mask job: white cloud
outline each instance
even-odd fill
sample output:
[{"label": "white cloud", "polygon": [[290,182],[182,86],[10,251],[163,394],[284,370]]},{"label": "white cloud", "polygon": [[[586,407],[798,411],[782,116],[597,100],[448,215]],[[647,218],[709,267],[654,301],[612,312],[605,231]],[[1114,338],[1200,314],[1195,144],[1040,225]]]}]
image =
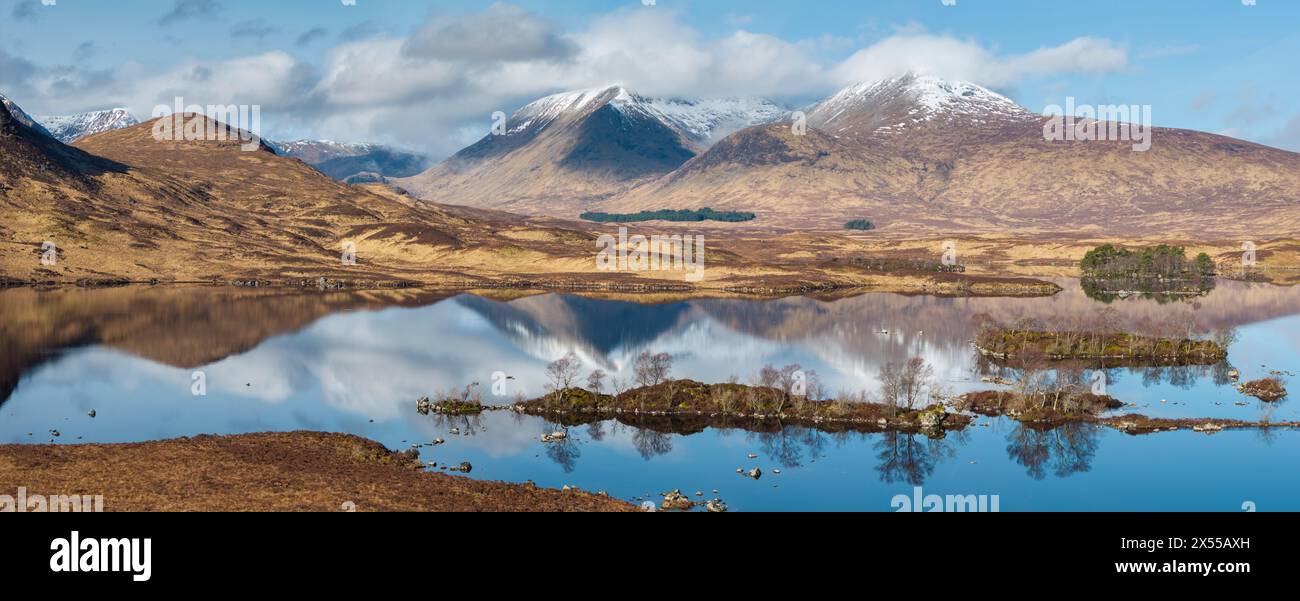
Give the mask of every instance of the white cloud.
[{"label": "white cloud", "polygon": [[581,50],[568,70],[566,81],[574,88],[618,81],[644,94],[692,96],[713,95],[797,95],[824,88],[827,82],[821,65],[807,54],[802,46],[768,35],[740,30],[718,40],[703,40],[697,31],[682,22],[671,11],[636,11],[605,16],[594,21],[588,30],[575,36]]},{"label": "white cloud", "polygon": [[961,40],[951,36],[909,32],[891,36],[855,53],[832,71],[839,83],[848,84],[891,77],[906,71],[919,71],[943,78],[965,80],[991,87],[1003,87],[1015,84],[1029,78],[1072,73],[1102,73],[1122,71],[1127,68],[1127,50],[1111,40],[1087,37],[1076,38],[1058,46],[1041,48],[1024,54],[1001,56],[973,41]]},{"label": "white cloud", "polygon": [[1112,72],[1127,68],[1127,49],[1107,39],[1083,38],[1021,54],[1006,55],[972,41],[926,33],[920,26],[906,26],[838,63],[818,58],[843,52],[850,38],[791,40],[740,29],[718,36],[705,36],[670,9],[626,9],[596,17],[579,30],[569,31],[520,8],[497,3],[481,11],[459,16],[435,16],[408,37],[376,32],[339,44],[316,69],[283,50],[219,61],[184,58],[162,72],[151,72],[132,62],[101,73],[70,66],[46,67],[0,53],[0,91],[23,92],[21,100],[45,115],[123,104],[143,118],[150,114],[153,106],[179,96],[200,104],[257,104],[263,107],[263,133],[271,138],[307,136],[396,144],[446,156],[487,132],[493,111],[509,111],[539,96],[564,90],[620,83],[645,95],[686,97],[719,96],[757,96],[802,103],[830,93],[846,84],[879,79],[910,69],[1000,88],[1045,75]]}]

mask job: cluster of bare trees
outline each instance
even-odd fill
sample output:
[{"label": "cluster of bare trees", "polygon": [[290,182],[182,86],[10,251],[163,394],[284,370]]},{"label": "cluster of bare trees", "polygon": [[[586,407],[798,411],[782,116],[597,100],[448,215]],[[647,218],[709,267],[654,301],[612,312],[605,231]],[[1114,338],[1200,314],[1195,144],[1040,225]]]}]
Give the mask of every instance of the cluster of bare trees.
[{"label": "cluster of bare trees", "polygon": [[672,364],[671,354],[663,353],[654,354],[648,351],[643,351],[637,358],[633,367],[634,377],[639,387],[652,387],[663,383],[668,380],[671,374]]},{"label": "cluster of bare trees", "polygon": [[422,414],[437,413],[453,413],[472,412],[482,409],[482,396],[478,382],[474,382],[457,391],[456,389],[442,390],[435,394],[435,401],[430,401],[428,397],[424,397],[417,401],[417,411]]},{"label": "cluster of bare trees", "polygon": [[882,402],[891,409],[891,414],[899,409],[912,410],[923,407],[927,398],[940,393],[935,384],[933,368],[922,358],[914,357],[900,364],[892,362],[882,365],[879,371]]},{"label": "cluster of bare trees", "polygon": [[581,360],[571,351],[564,356],[549,364],[546,369],[546,375],[548,379],[547,389],[552,401],[558,404],[562,399],[566,391],[572,388],[574,383],[578,377],[582,364]]},{"label": "cluster of bare trees", "polygon": [[800,411],[807,402],[820,400],[825,394],[825,388],[814,370],[805,370],[798,364],[789,364],[779,369],[769,363],[761,368],[753,381],[754,387],[748,391],[749,405],[754,410],[768,411],[779,416],[792,404]]},{"label": "cluster of bare trees", "polygon": [[[671,380],[672,356],[666,353],[652,353],[644,350],[637,358],[633,366],[633,374],[636,382],[641,388],[654,387],[666,384],[663,391],[665,402],[671,402],[676,391],[675,381]],[[637,397],[639,408],[644,410],[645,393],[643,390]]]},{"label": "cluster of bare trees", "polygon": [[1049,357],[1108,358],[1117,359],[1147,357],[1161,357],[1177,361],[1192,358],[1209,359],[1217,347],[1223,351],[1237,338],[1233,329],[1211,331],[1200,326],[1194,313],[1190,310],[1165,312],[1161,316],[1124,319],[1114,307],[1106,307],[1093,313],[1061,315],[1047,322],[1031,317],[1023,317],[1008,327],[985,314],[976,315],[976,345],[982,349],[1005,354],[1023,353],[1032,355],[1036,350]]}]

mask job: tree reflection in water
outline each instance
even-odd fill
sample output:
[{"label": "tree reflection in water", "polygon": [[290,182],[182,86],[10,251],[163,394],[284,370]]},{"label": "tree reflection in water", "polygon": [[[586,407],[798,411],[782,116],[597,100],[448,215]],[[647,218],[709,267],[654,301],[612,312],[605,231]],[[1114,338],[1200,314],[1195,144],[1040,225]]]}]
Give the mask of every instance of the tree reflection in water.
[{"label": "tree reflection in water", "polygon": [[[581,455],[581,451],[574,436],[570,435],[562,439],[544,443],[545,453],[549,458],[563,469],[564,473],[572,473],[576,467],[577,462]],[[545,427],[546,432],[568,432],[568,428],[563,425],[547,420]]]},{"label": "tree reflection in water", "polygon": [[600,442],[604,440],[606,435],[605,428],[605,422],[597,421],[587,425],[587,434],[594,442]]},{"label": "tree reflection in water", "polygon": [[657,456],[664,455],[672,451],[673,447],[672,435],[644,428],[634,428],[633,437],[633,444],[642,458],[648,461]]},{"label": "tree reflection in water", "polygon": [[964,433],[954,433],[949,437],[933,439],[921,434],[913,434],[892,431],[880,434],[879,439],[875,446],[878,451],[879,464],[876,469],[880,472],[881,480],[886,483],[905,482],[913,486],[921,486],[927,477],[931,475],[939,461],[955,456],[956,446],[952,441],[965,442]]},{"label": "tree reflection in water", "polygon": [[487,429],[482,424],[481,414],[459,415],[452,415],[435,413],[429,415],[436,427],[448,432],[455,430],[462,436],[474,436]]},{"label": "tree reflection in water", "polygon": [[747,432],[747,441],[756,442],[763,454],[771,458],[784,468],[795,468],[803,466],[805,457],[810,461],[816,461],[825,455],[827,444],[834,435],[821,430],[795,425],[783,425],[775,432]]},{"label": "tree reflection in water", "polygon": [[1049,466],[1056,477],[1066,477],[1078,472],[1089,472],[1098,446],[1100,427],[1091,423],[1073,422],[1048,429],[1038,428],[1021,424],[1009,435],[1007,451],[1010,458],[1026,468],[1027,474],[1036,480],[1044,480]]}]

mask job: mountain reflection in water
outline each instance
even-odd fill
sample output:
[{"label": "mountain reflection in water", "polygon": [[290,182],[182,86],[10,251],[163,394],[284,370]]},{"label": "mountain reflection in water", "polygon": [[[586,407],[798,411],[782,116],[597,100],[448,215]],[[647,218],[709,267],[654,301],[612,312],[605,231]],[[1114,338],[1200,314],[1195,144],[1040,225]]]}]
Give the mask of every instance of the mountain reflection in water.
[{"label": "mountain reflection in water", "polygon": [[[509,375],[507,394],[485,400],[502,404],[543,393],[545,364],[571,351],[592,367],[630,382],[631,364],[644,349],[674,355],[673,376],[709,382],[751,378],[765,364],[797,364],[816,371],[830,391],[874,391],[880,365],[924,356],[951,392],[994,388],[978,377],[991,369],[969,345],[977,313],[1008,323],[1026,315],[1046,321],[1112,307],[1130,325],[1165,319],[1193,320],[1201,329],[1239,328],[1229,361],[1246,379],[1300,370],[1300,290],[1227,281],[1191,302],[1164,304],[1136,299],[1099,304],[1072,281],[1053,298],[946,298],[876,293],[837,299],[695,299],[653,304],[549,294],[498,300],[465,294],[415,290],[313,293],[219,287],[178,287],[0,291],[0,443],[47,443],[50,429],[62,431],[57,443],[134,441],[200,434],[303,429],[352,432],[397,448],[446,436],[448,444],[424,451],[439,462],[473,461],[473,477],[609,490],[626,498],[674,488],[720,489],[733,508],[851,508],[889,510],[888,498],[913,486],[942,484],[964,493],[1003,493],[1002,509],[1104,507],[1105,502],[1070,498],[1076,486],[1042,488],[1031,483],[1101,478],[1105,487],[1127,486],[1146,491],[1153,481],[1209,504],[1230,502],[1188,487],[1217,468],[1221,478],[1259,489],[1258,497],[1300,506],[1295,482],[1262,483],[1225,459],[1290,462],[1300,435],[1290,432],[1227,432],[1211,437],[1184,433],[1131,437],[1085,424],[1041,430],[994,418],[938,440],[914,434],[833,432],[780,424],[761,430],[693,425],[685,430],[610,421],[575,427],[564,444],[540,444],[538,434],[560,426],[535,417],[495,412],[472,418],[421,417],[414,410],[415,398],[480,382],[487,389],[497,371]],[[1110,394],[1137,406],[1124,410],[1164,417],[1300,418],[1293,403],[1264,404],[1238,395],[1227,378],[1228,365],[1109,370]],[[761,466],[770,474],[757,481],[735,475],[735,469]],[[190,394],[195,370],[206,375],[207,396]],[[1144,503],[1175,502],[1163,491],[1144,498]],[[1211,471],[1198,473],[1186,464],[1197,456]],[[1143,453],[1173,445],[1180,453]],[[1283,376],[1293,391],[1300,382]]]}]

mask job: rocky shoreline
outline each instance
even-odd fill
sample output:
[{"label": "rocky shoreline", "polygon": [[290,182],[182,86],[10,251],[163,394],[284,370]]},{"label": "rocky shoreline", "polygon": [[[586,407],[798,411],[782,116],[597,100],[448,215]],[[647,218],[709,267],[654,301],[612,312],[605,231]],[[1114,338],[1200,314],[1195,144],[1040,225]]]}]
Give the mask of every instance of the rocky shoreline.
[{"label": "rocky shoreline", "polygon": [[458,278],[435,281],[388,279],[361,280],[322,277],[301,279],[277,279],[249,278],[226,280],[138,280],[122,278],[82,278],[72,281],[50,278],[19,279],[0,276],[0,288],[17,288],[26,287],[42,289],[77,288],[110,288],[134,286],[199,285],[298,290],[349,291],[412,289],[463,291],[476,290],[529,290],[582,293],[587,292],[635,294],[668,293],[705,296],[723,293],[743,296],[768,297],[838,292],[885,292],[972,297],[1028,297],[1051,296],[1061,291],[1060,287],[1050,282],[1017,278],[1004,280],[989,278],[978,281],[931,281],[919,284],[901,281],[895,286],[876,281],[863,283],[824,281],[720,284],[716,286],[658,281],[583,281],[548,278]]}]

